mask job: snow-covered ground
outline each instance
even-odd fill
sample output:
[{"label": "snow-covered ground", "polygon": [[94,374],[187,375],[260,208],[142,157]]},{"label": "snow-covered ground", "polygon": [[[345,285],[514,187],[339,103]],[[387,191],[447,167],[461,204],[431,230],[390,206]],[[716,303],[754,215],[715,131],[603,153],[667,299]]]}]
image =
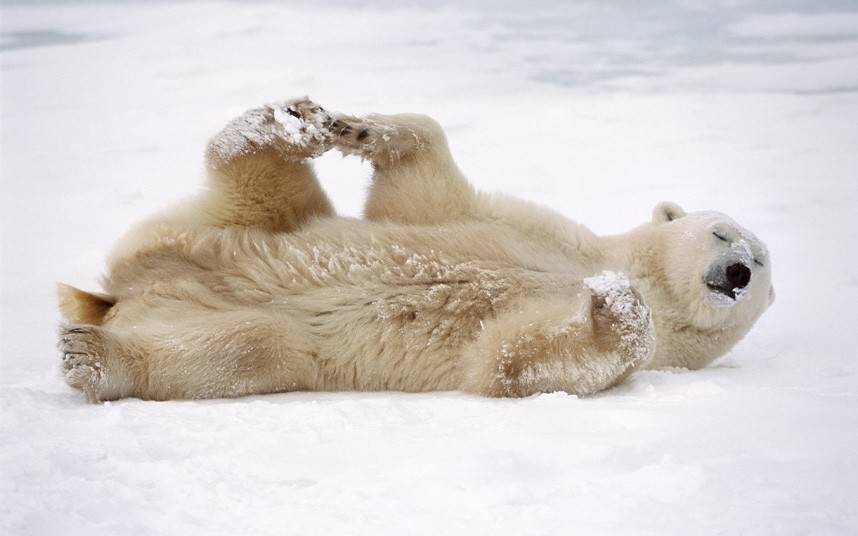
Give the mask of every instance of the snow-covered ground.
[{"label": "snow-covered ground", "polygon": [[[647,2],[476,1],[441,3],[235,3],[5,4],[0,18],[0,534],[783,534],[855,534],[858,530],[858,368],[854,341],[858,306],[858,6],[848,2],[722,2]],[[56,354],[54,281],[94,289],[110,243],[134,220],[200,187],[203,144],[226,120],[251,105],[306,93],[327,107],[355,113],[417,111],[435,116],[445,127],[460,165],[477,185],[542,202],[605,233],[622,231],[647,219],[655,202],[669,198],[690,209],[720,209],[768,242],[778,300],[736,350],[706,370],[640,372],[622,386],[587,400],[556,393],[523,400],[489,400],[456,394],[287,394],[226,401],[152,403],[133,400],[91,406],[62,383]],[[357,215],[370,170],[358,161],[330,155],[317,166],[325,184],[343,214]]]}]

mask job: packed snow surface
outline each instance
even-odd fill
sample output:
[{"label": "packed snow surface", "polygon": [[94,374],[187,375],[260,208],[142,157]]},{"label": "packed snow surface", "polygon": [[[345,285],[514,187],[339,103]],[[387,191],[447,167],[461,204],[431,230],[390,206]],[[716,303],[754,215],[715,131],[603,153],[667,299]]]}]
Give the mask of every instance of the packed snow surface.
[{"label": "packed snow surface", "polygon": [[[854,337],[858,306],[858,9],[853,2],[591,2],[427,2],[360,4],[347,0],[327,3],[3,3],[0,25],[0,534],[227,534],[858,534],[858,366]],[[611,391],[586,399],[553,393],[521,400],[491,400],[456,394],[297,393],[229,400],[154,403],[129,400],[93,406],[63,384],[56,350],[55,281],[95,290],[109,246],[133,221],[199,190],[205,142],[242,110],[305,95],[346,114],[427,112],[444,125],[459,165],[480,189],[502,191],[544,204],[603,233],[620,232],[648,220],[657,201],[674,200],[688,210],[722,210],[769,245],[777,301],[736,349],[704,371],[642,371]],[[371,170],[360,159],[324,156],[316,168],[341,214],[358,215]],[[286,112],[276,118],[284,132],[304,135]]]}]

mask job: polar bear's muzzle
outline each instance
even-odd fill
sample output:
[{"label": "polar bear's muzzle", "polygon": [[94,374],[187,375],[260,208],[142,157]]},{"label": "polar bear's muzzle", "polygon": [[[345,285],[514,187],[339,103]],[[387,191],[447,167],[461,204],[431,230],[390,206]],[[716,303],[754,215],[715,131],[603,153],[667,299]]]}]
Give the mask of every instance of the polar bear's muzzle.
[{"label": "polar bear's muzzle", "polygon": [[743,297],[750,281],[752,273],[750,268],[743,263],[739,262],[735,262],[728,264],[720,264],[712,267],[706,276],[705,281],[706,285],[712,292],[722,296],[727,297],[734,301]]}]

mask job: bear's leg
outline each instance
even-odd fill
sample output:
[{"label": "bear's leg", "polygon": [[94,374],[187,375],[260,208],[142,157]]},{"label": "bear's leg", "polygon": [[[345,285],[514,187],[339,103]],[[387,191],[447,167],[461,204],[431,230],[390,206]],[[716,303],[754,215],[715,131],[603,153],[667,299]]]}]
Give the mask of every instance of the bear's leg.
[{"label": "bear's leg", "polygon": [[123,325],[89,326],[70,326],[61,330],[60,343],[67,383],[83,391],[91,402],[130,397],[157,400],[215,398],[309,389],[315,387],[318,374],[318,361],[310,339],[288,318],[258,310],[215,312],[186,308],[151,312],[158,322],[134,322],[132,330]]},{"label": "bear's leg", "polygon": [[308,160],[322,154],[334,145],[336,121],[321,107],[305,98],[267,105],[248,111],[232,121],[218,134],[210,140],[206,150],[206,158],[209,175],[209,189],[199,201],[199,206],[184,210],[190,213],[201,213],[210,221],[202,222],[218,225],[236,225],[257,227],[272,231],[288,232],[296,230],[311,218],[335,214],[332,206],[322,189]]},{"label": "bear's leg", "polygon": [[522,397],[541,392],[563,391],[580,396],[589,395],[614,386],[650,359],[654,350],[654,332],[649,309],[634,290],[628,287],[618,290],[582,290],[578,296],[571,299],[530,299],[514,310],[487,323],[480,337],[467,352],[463,364],[463,391],[494,397]]},{"label": "bear's leg", "polygon": [[591,233],[563,216],[552,211],[508,196],[488,196],[478,194],[457,167],[449,150],[445,134],[437,122],[427,116],[412,114],[372,115],[366,117],[336,116],[348,128],[337,138],[336,147],[345,154],[356,154],[372,162],[374,169],[373,181],[364,209],[364,216],[367,220],[416,225],[440,225],[459,222],[501,223],[538,242],[555,239],[559,250],[574,251],[586,247]]},{"label": "bear's leg", "polygon": [[118,337],[101,327],[92,325],[67,325],[60,328],[58,347],[60,351],[66,383],[84,393],[89,401],[94,402],[118,399],[134,395],[137,386],[145,375],[139,350],[124,342]]},{"label": "bear's leg", "polygon": [[372,162],[374,173],[364,212],[365,219],[418,225],[447,223],[469,219],[473,216],[476,196],[474,190],[456,166],[448,147],[446,137],[440,125],[428,116],[413,114],[381,115],[376,114],[360,118],[342,115],[336,118],[345,127],[337,138],[336,147],[345,154],[356,154]]}]

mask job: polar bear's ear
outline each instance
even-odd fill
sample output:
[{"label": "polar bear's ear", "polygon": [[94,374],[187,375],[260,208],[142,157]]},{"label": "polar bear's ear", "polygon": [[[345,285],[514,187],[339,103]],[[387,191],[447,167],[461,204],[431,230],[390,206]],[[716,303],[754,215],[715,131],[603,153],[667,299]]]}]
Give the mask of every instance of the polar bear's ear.
[{"label": "polar bear's ear", "polygon": [[670,202],[661,202],[654,208],[652,222],[656,224],[668,222],[686,216],[685,212],[678,204]]}]

